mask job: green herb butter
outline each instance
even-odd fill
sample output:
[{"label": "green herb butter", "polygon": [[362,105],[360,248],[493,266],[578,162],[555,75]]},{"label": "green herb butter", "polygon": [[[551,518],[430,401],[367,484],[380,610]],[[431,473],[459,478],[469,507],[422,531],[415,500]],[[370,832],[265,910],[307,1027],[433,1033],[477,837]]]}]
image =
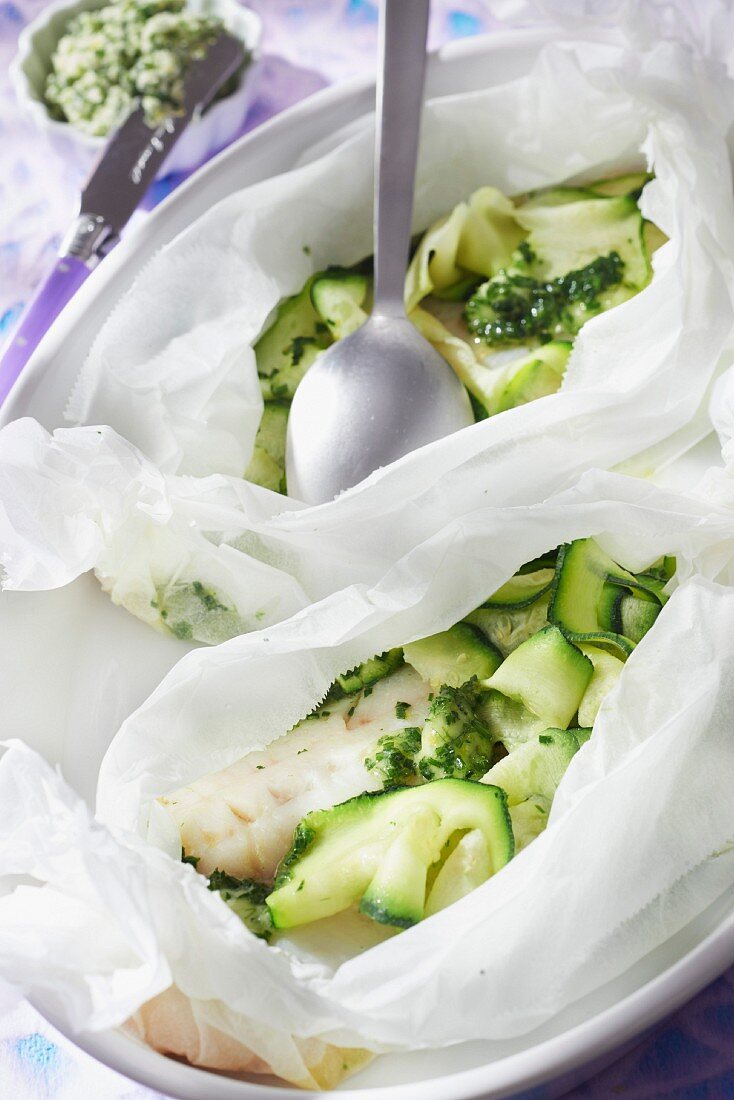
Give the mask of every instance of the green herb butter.
[{"label": "green herb butter", "polygon": [[184,10],[186,0],[119,0],[100,9],[80,13],[71,20],[53,55],[45,91],[46,102],[55,118],[67,121],[81,131],[96,136],[105,136],[123,121],[135,106],[142,104],[148,124],[155,127],[168,117],[181,111],[185,70],[189,61],[202,55],[222,25],[219,19],[198,16]]}]

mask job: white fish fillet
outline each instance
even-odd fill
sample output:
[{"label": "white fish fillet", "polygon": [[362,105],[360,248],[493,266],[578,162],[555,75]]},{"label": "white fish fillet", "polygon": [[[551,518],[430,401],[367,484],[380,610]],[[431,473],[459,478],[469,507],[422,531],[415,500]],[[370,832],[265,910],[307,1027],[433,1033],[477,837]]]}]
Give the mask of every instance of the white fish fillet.
[{"label": "white fish fillet", "polygon": [[[238,878],[271,879],[279,862],[290,846],[295,827],[306,814],[315,809],[328,808],[365,791],[381,789],[383,781],[378,771],[365,768],[364,760],[374,754],[377,740],[385,733],[424,723],[427,714],[429,688],[411,668],[405,666],[376,684],[369,696],[359,695],[325,707],[322,717],[306,721],[268,746],[159,800],[177,822],[185,855],[198,858],[197,870],[209,876],[216,868]],[[395,704],[399,701],[411,705],[404,720],[395,716]]]}]

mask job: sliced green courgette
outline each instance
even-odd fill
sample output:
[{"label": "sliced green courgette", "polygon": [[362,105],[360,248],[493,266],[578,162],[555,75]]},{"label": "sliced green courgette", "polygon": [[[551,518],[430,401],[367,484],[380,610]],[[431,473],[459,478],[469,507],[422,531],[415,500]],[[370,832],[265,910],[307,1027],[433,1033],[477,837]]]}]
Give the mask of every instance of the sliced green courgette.
[{"label": "sliced green courgette", "polygon": [[663,605],[669,598],[665,588],[676,572],[676,558],[672,556],[664,556],[642,571],[638,576],[639,581],[644,584],[647,590],[655,593]]},{"label": "sliced green courgette", "polygon": [[582,201],[559,204],[540,203],[532,207],[526,205],[518,209],[517,217],[520,224],[528,233],[527,241],[532,257],[529,264],[530,274],[540,278],[553,279],[583,268],[599,258],[615,252],[624,264],[622,288],[611,289],[602,299],[602,310],[638,291],[648,283],[651,273],[642,240],[642,217],[634,200],[625,196],[612,198],[593,198]]},{"label": "sliced green courgette", "polygon": [[367,312],[362,307],[366,304],[370,287],[370,281],[366,275],[347,269],[332,268],[314,277],[310,291],[311,302],[316,313],[335,340],[343,339],[358,329],[367,320]]},{"label": "sliced green courgette", "polygon": [[644,187],[653,177],[651,173],[642,172],[618,175],[597,181],[588,185],[588,190],[597,196],[610,197],[627,196],[637,201]]},{"label": "sliced green courgette", "polygon": [[405,308],[409,313],[427,296],[436,291],[454,286],[465,278],[467,273],[457,265],[456,256],[460,236],[466,219],[467,203],[461,203],[448,215],[440,219],[425,231],[409,265],[405,283]]},{"label": "sliced green courgette", "polygon": [[641,640],[654,623],[660,611],[660,605],[651,601],[641,599],[634,595],[628,595],[622,594],[619,604],[620,633],[637,643]]},{"label": "sliced green courgette", "polygon": [[530,193],[519,205],[519,209],[531,210],[537,207],[551,207],[592,200],[596,194],[588,188],[557,187]]},{"label": "sliced green courgette", "polygon": [[439,290],[434,289],[433,293],[433,297],[443,301],[465,301],[481,282],[480,278],[474,275],[470,275],[459,280],[459,281]]},{"label": "sliced green courgette", "polygon": [[406,277],[405,290],[406,309],[410,312],[428,295],[435,294],[464,299],[477,283],[478,278],[491,276],[509,263],[513,252],[525,235],[515,219],[515,210],[513,202],[493,187],[484,187],[475,192],[468,201],[458,204],[450,214],[442,218],[426,230],[414,254]]},{"label": "sliced green courgette", "polygon": [[546,567],[533,572],[517,574],[500,587],[481,607],[487,608],[521,608],[530,605],[550,590],[555,574],[555,567]]},{"label": "sliced green courgette", "polygon": [[516,854],[523,850],[545,830],[552,806],[552,801],[539,795],[534,795],[524,801],[510,808],[509,812],[514,836]]},{"label": "sliced green courgette", "polygon": [[424,916],[428,917],[459,900],[484,883],[493,873],[491,853],[483,832],[478,829],[473,829],[462,835],[456,834],[459,838],[456,844],[439,867],[432,882],[429,870],[429,890],[426,902]]},{"label": "sliced green courgette", "polygon": [[488,693],[479,710],[494,737],[502,742],[510,752],[546,728],[567,728],[574,716],[593,674],[593,664],[554,626],[549,626],[536,633],[511,653],[493,676],[480,685]]},{"label": "sliced green courgette", "polygon": [[266,401],[254,445],[253,454],[244,475],[245,480],[280,493],[286,494],[285,458],[288,406]]},{"label": "sliced green courgette", "polygon": [[388,675],[403,663],[403,652],[401,648],[395,648],[367,660],[355,668],[338,676],[334,686],[340,692],[347,695],[355,693],[369,687]]},{"label": "sliced green courgette", "polygon": [[328,330],[313,307],[311,300],[311,287],[314,279],[310,279],[299,294],[282,301],[278,307],[275,320],[254,346],[262,394],[265,400],[289,401],[309,366],[320,352],[332,342]]},{"label": "sliced green courgette", "polygon": [[536,572],[541,569],[548,568],[554,569],[557,559],[557,549],[540,556],[525,564],[517,571],[519,575]]},{"label": "sliced green courgette", "polygon": [[473,193],[469,200],[467,215],[459,240],[456,256],[457,263],[461,268],[478,276],[489,277],[508,265],[514,252],[526,234],[517,221],[516,210],[512,201],[494,187],[486,186]]},{"label": "sliced green courgette", "polygon": [[486,774],[483,781],[501,787],[507,795],[508,806],[512,807],[535,795],[540,795],[551,801],[570,761],[578,750],[579,742],[575,730],[563,729],[547,729],[495,764]]},{"label": "sliced green courgette", "polygon": [[578,712],[578,721],[582,727],[592,727],[595,721],[602,702],[617,681],[624,667],[623,660],[611,653],[596,646],[582,645],[581,650],[592,662],[594,669],[592,677],[579,705]]},{"label": "sliced green courgette", "polygon": [[275,928],[288,928],[318,920],[358,904],[361,911],[381,923],[404,929],[424,917],[429,869],[444,862],[454,836],[477,830],[486,848],[485,869],[494,874],[513,856],[514,842],[504,793],[495,787],[463,780],[447,779],[420,786],[360,795],[338,806],[308,814],[295,831],[293,847],[281,862],[267,903]]},{"label": "sliced green courgette", "polygon": [[554,340],[538,348],[520,361],[505,369],[502,383],[494,387],[491,393],[487,395],[485,407],[490,416],[528,403],[557,392],[561,386],[572,347],[572,342],[564,340]]},{"label": "sliced green courgette", "polygon": [[492,675],[502,662],[502,655],[496,647],[489,643],[481,632],[467,623],[459,623],[447,630],[427,638],[403,646],[404,660],[413,667],[420,676],[436,690],[442,686],[459,687],[473,677],[484,679]]},{"label": "sliced green courgette", "polygon": [[643,228],[643,240],[648,259],[663,245],[667,243],[668,239],[667,235],[656,225],[652,222],[645,220]]},{"label": "sliced green courgette", "polygon": [[536,737],[519,746],[510,754],[495,764],[482,781],[499,786],[507,795],[515,842],[516,852],[521,850],[545,829],[556,790],[571,760],[588,735],[588,730],[547,729]]},{"label": "sliced green courgette", "polygon": [[549,620],[561,628],[566,635],[573,640],[611,647],[626,656],[634,649],[635,639],[623,634],[620,608],[622,595],[634,593],[639,599],[655,603],[659,611],[660,602],[652,584],[642,576],[637,577],[617,564],[605,554],[592,538],[577,540],[561,548],[548,613]]},{"label": "sliced green courgette", "polygon": [[491,643],[497,647],[505,657],[539,630],[547,625],[547,616],[549,593],[545,593],[523,607],[488,608],[484,607],[471,612],[466,618],[468,622],[477,627]]}]

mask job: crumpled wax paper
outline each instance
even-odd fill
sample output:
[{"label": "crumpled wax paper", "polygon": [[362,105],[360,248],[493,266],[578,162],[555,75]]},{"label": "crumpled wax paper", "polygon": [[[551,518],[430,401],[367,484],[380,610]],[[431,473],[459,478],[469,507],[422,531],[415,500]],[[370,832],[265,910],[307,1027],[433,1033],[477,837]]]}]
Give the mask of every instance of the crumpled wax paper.
[{"label": "crumpled wax paper", "polygon": [[[0,565],[5,590],[39,591],[61,587],[92,567],[110,597],[149,624],[173,630],[183,641],[214,642],[286,617],[307,604],[307,596],[290,572],[248,555],[236,547],[239,539],[248,535],[245,513],[257,514],[257,502],[250,508],[252,486],[244,481],[215,475],[197,478],[164,475],[134,447],[109,428],[61,429],[51,435],[32,419],[15,421],[0,433]],[[228,606],[212,602],[211,592],[227,593]]]},{"label": "crumpled wax paper", "polygon": [[[706,908],[732,883],[732,809],[728,791],[734,612],[734,574],[734,495],[728,473],[715,470],[697,498],[598,472],[576,479],[587,466],[615,464],[688,429],[725,362],[731,330],[734,240],[725,134],[734,112],[723,74],[676,43],[645,39],[640,55],[624,36],[654,5],[629,7],[625,33],[584,25],[586,40],[542,49],[532,74],[500,89],[437,100],[429,108],[416,207],[417,230],[486,182],[513,192],[650,162],[658,177],[645,191],[642,210],[672,238],[655,257],[655,280],[639,297],[589,323],[579,337],[562,391],[410,455],[332,503],[312,510],[241,481],[261,411],[251,346],[277,302],[327,262],[352,262],[369,251],[369,134],[357,132],[323,159],[223,202],[155,259],[109,318],[71,400],[72,416],[118,429],[76,428],[50,439],[26,421],[0,434],[0,531],[8,582],[18,588],[56,588],[94,565],[142,607],[141,594],[194,576],[187,567],[223,569],[236,558],[238,614],[252,617],[260,607],[252,558],[276,571],[273,597],[322,600],[281,624],[187,655],[124,726],[105,759],[96,822],[79,796],[31,749],[15,743],[0,761],[0,976],[76,1029],[98,1029],[141,1017],[171,996],[200,1044],[201,1060],[215,1065],[223,1035],[242,1048],[240,1068],[268,1065],[294,1083],[322,1085],[343,1049],[402,1049],[521,1034],[634,962]],[[144,838],[152,798],[279,735],[319,699],[335,674],[376,650],[449,626],[526,561],[561,541],[590,534],[633,569],[666,552],[678,553],[680,586],[634,654],[560,787],[549,830],[496,877],[452,909],[340,966],[270,949],[254,938],[193,870]],[[91,706],[58,690],[59,714],[39,711],[33,739],[50,759],[73,761],[90,750],[86,737],[116,684],[116,665],[108,665]],[[16,637],[32,635],[21,609],[56,594],[5,591],[0,611],[14,606]],[[28,687],[4,677],[4,734],[11,736]],[[60,628],[49,650],[71,648]]]},{"label": "crumpled wax paper", "polygon": [[[734,815],[727,778],[732,762],[730,715],[734,700],[734,590],[714,580],[734,581],[734,482],[720,478],[718,500],[659,490],[641,481],[596,471],[541,505],[475,509],[412,551],[377,586],[353,585],[273,627],[186,655],[115,737],[100,771],[97,821],[75,793],[31,750],[16,743],[0,761],[0,894],[0,972],[75,1028],[106,1028],[135,1014],[139,1033],[161,1036],[152,1022],[147,1032],[138,1008],[171,988],[192,1002],[187,1022],[197,1036],[217,1029],[246,1048],[249,1066],[259,1059],[290,1080],[304,1083],[341,1051],[411,1049],[523,1034],[634,963],[719,898],[734,880]],[[641,568],[664,552],[678,554],[680,584],[601,709],[592,739],[575,757],[559,789],[548,830],[495,878],[450,909],[340,965],[258,941],[181,858],[175,842],[167,850],[146,841],[151,800],[270,741],[313,707],[337,672],[375,651],[442,629],[477,605],[522,563],[561,541],[589,534],[632,570]],[[10,892],[17,874],[30,875],[33,883]]]},{"label": "crumpled wax paper", "polygon": [[[660,177],[645,191],[645,208],[674,238],[657,256],[655,282],[638,299],[590,323],[579,338],[564,392],[477,426],[404,459],[330,505],[312,510],[233,477],[214,483],[204,477],[173,482],[168,469],[243,471],[255,430],[247,415],[260,406],[249,344],[281,295],[297,288],[312,268],[335,259],[347,262],[369,248],[368,134],[358,135],[303,169],[230,198],[151,264],[103,332],[72,403],[122,428],[159,466],[105,430],[60,433],[51,442],[31,424],[6,430],[0,446],[3,587],[24,590],[62,586],[93,564],[112,598],[158,627],[173,598],[180,626],[196,641],[216,641],[248,626],[271,622],[355,580],[376,580],[416,543],[477,502],[534,502],[571,480],[586,463],[606,464],[662,435],[666,438],[629,469],[639,474],[708,429],[706,399],[731,320],[729,286],[732,245],[729,174],[722,135],[730,115],[730,93],[717,71],[674,44],[645,39],[643,56],[630,51],[618,33],[583,25],[595,42],[546,48],[529,77],[492,91],[438,99],[430,107],[415,219],[422,226],[488,178],[512,191],[630,163],[644,147]],[[194,583],[221,593],[225,607],[204,615],[189,590]],[[312,242],[310,259],[300,249],[304,225]],[[638,5],[640,25],[659,8]],[[326,172],[340,187],[318,187]]]},{"label": "crumpled wax paper", "polygon": [[[355,498],[376,511],[389,495],[415,496],[431,487],[438,471],[450,474],[476,469],[487,475],[481,491],[502,492],[498,484],[525,487],[530,462],[537,476],[539,449],[557,484],[588,464],[610,466],[685,425],[702,398],[731,330],[732,253],[734,233],[726,134],[734,115],[733,87],[721,69],[673,42],[660,42],[639,53],[626,46],[617,33],[598,31],[595,39],[544,46],[529,76],[487,90],[435,99],[426,108],[413,228],[420,230],[485,183],[513,193],[649,163],[658,175],[641,200],[643,209],[673,240],[656,255],[654,283],[638,297],[587,324],[578,339],[562,393],[488,421],[420,451],[328,508],[329,523],[349,522],[341,514]],[[325,155],[281,177],[252,186],[220,203],[152,260],[102,328],[69,403],[69,416],[83,423],[109,423],[167,472],[242,474],[249,460],[261,407],[251,346],[283,296],[297,292],[311,273],[331,263],[350,265],[371,251],[371,134],[362,130]],[[322,519],[287,514],[286,527],[306,532]],[[266,497],[274,516],[283,508],[277,497]]]},{"label": "crumpled wax paper", "polygon": [[670,39],[685,42],[699,51],[726,64],[730,72],[734,71],[734,52],[733,48],[734,11],[729,0],[698,0],[694,5],[686,0],[614,0],[485,0],[485,4],[495,18],[511,26],[547,26],[556,31],[561,30],[570,36],[582,33],[616,33],[617,39],[631,41],[641,48],[646,48],[662,39]]},{"label": "crumpled wax paper", "polygon": [[[111,425],[132,447],[106,430],[90,444],[94,427],[71,429],[43,443],[34,425],[17,426],[0,449],[0,500],[12,558],[4,557],[5,588],[56,587],[93,565],[112,598],[159,627],[172,596],[183,636],[208,643],[278,619],[355,581],[376,581],[419,542],[479,504],[535,503],[572,482],[584,468],[628,462],[627,471],[646,474],[710,430],[707,399],[718,372],[731,361],[734,272],[734,204],[725,134],[734,117],[734,85],[719,67],[678,43],[645,41],[640,53],[617,31],[584,23],[585,39],[553,43],[541,49],[529,75],[486,91],[436,98],[427,107],[416,196],[415,229],[423,228],[480,185],[491,183],[510,193],[649,164],[657,176],[643,191],[642,210],[672,238],[654,256],[654,281],[637,297],[587,323],[578,337],[561,392],[477,424],[393,463],[331,503],[313,509],[243,481],[261,409],[252,345],[281,297],[297,291],[312,272],[332,263],[351,264],[371,251],[371,136],[364,127],[307,165],[226,198],[153,259],[103,326],[69,403],[70,415],[81,422]],[[221,616],[198,615],[192,584],[214,589]],[[108,463],[115,471],[112,492],[99,472]]]}]

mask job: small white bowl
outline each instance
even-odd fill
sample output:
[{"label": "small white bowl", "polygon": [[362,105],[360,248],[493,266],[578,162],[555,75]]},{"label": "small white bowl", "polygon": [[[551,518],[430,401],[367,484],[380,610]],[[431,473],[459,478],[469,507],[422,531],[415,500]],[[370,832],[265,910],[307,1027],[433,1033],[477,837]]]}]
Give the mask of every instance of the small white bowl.
[{"label": "small white bowl", "polygon": [[[106,144],[107,138],[93,136],[80,131],[70,123],[52,118],[44,99],[45,84],[57,43],[65,33],[70,20],[80,12],[94,10],[106,6],[111,0],[58,0],[47,8],[21,32],[16,55],[10,67],[10,77],[21,111],[45,136],[54,150],[61,156],[91,167]],[[223,148],[238,134],[252,101],[262,28],[260,17],[234,0],[189,0],[186,7],[193,12],[218,17],[230,33],[242,41],[249,56],[235,90],[213,104],[201,118],[191,121],[162,166],[159,177],[173,171],[189,171]]]}]

